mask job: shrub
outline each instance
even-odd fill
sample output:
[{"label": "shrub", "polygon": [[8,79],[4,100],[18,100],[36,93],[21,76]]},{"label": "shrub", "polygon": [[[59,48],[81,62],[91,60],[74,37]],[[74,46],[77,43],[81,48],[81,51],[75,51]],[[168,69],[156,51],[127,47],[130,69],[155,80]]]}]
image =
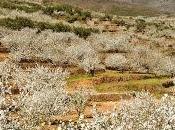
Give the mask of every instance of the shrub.
[{"label": "shrub", "polygon": [[72,23],[73,23],[78,20],[78,16],[68,16],[67,18],[67,22]]},{"label": "shrub", "polygon": [[123,20],[118,20],[114,19],[116,20],[111,21],[118,26],[125,26],[126,24],[127,23]]},{"label": "shrub", "polygon": [[54,27],[50,24],[45,22],[39,22],[35,25],[36,29],[37,27],[39,31],[42,31],[46,29],[52,29]]},{"label": "shrub", "polygon": [[34,22],[32,20],[22,17],[17,17],[15,20],[17,24],[21,25],[21,27],[26,27],[33,28],[34,26]]},{"label": "shrub", "polygon": [[79,13],[79,17],[82,18],[80,19],[84,21],[88,19],[88,18],[91,19],[92,17],[90,12],[88,11],[82,11]]},{"label": "shrub", "polygon": [[18,30],[19,30],[25,27],[34,28],[34,22],[26,18],[21,17],[17,17],[14,19],[9,18],[1,19],[0,22],[0,26],[3,26],[11,29]]},{"label": "shrub", "polygon": [[43,10],[44,13],[50,15],[52,15],[54,11],[60,12],[58,11],[63,11],[71,15],[75,14],[73,12],[73,7],[69,5],[60,5],[56,4],[58,5],[55,4],[53,5],[47,5]]},{"label": "shrub", "polygon": [[54,25],[50,28],[54,31],[59,32],[71,32],[72,30],[72,29],[69,25],[65,25],[62,23],[58,23]]},{"label": "shrub", "polygon": [[35,12],[42,9],[42,7],[40,5],[32,3],[23,2],[15,1],[10,1],[12,0],[6,1],[2,0],[1,2],[0,0],[0,7],[5,8],[11,9],[12,11],[12,9],[24,11],[27,13],[30,13]]},{"label": "shrub", "polygon": [[61,11],[66,12],[69,16],[67,17],[67,21],[71,23],[72,23],[77,20],[82,20],[84,21],[88,19],[86,18],[91,18],[91,13],[88,11],[81,11],[81,9],[74,7],[73,7],[70,5],[62,4],[64,5],[57,5],[49,4],[51,5],[47,5],[43,10],[44,13],[50,15],[52,15],[55,11],[57,12]]},{"label": "shrub", "polygon": [[74,29],[74,33],[80,37],[85,38],[85,39],[89,36],[91,35],[91,31],[92,30],[81,27],[75,27]]},{"label": "shrub", "polygon": [[67,17],[67,21],[70,23],[72,23],[78,20],[80,20],[81,22],[81,20],[84,21],[85,21],[89,18],[90,20],[91,16],[91,13],[89,12],[84,12],[82,11],[77,14],[73,15]]},{"label": "shrub", "polygon": [[71,95],[71,102],[78,115],[78,118],[80,118],[80,116],[84,114],[85,107],[87,106],[88,101],[90,98],[90,93],[89,93],[85,90],[81,89],[77,91]]},{"label": "shrub", "polygon": [[136,22],[136,32],[144,32],[145,27],[146,29],[146,24],[145,20],[141,19],[137,19]]},{"label": "shrub", "polygon": [[93,28],[87,28],[90,29],[91,32],[93,33],[97,33],[101,32],[97,29]]},{"label": "shrub", "polygon": [[8,18],[0,19],[0,26],[6,27],[14,30],[18,30],[22,29],[26,27],[32,28],[36,28],[40,31],[47,29],[50,29],[56,32],[73,32],[77,35],[82,38],[86,38],[85,39],[89,36],[90,36],[93,31],[93,33],[97,33],[100,31],[97,29],[90,28],[76,27],[72,27],[68,25],[66,25],[62,23],[58,23],[54,24],[43,22],[35,22],[27,18],[21,17],[17,17],[14,19]]},{"label": "shrub", "polygon": [[106,15],[102,17],[101,16],[100,21],[111,21],[113,18],[113,16],[108,14],[104,14]]},{"label": "shrub", "polygon": [[43,11],[44,13],[48,15],[52,15],[54,11],[54,8],[50,6],[48,6],[44,8]]},{"label": "shrub", "polygon": [[130,27],[134,26],[130,24],[126,24],[125,26],[128,31],[130,28]]},{"label": "shrub", "polygon": [[73,14],[73,7],[69,5],[64,4],[62,5],[54,5],[54,10],[58,12],[61,11],[63,11],[69,14]]}]

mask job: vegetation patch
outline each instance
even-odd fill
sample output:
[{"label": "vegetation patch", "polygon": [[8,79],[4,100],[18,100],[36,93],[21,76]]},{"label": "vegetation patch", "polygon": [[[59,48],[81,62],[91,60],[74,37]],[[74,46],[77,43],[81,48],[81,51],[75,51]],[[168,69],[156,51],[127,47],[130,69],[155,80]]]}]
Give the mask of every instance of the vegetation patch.
[{"label": "vegetation patch", "polygon": [[161,85],[169,78],[163,77],[155,77],[154,75],[148,74],[138,74],[130,73],[126,72],[122,73],[115,71],[107,71],[103,73],[98,73],[93,77],[90,76],[86,74],[80,74],[71,76],[68,80],[68,83],[71,88],[73,84],[77,84],[76,85],[81,82],[86,82],[87,84],[88,80],[91,85],[91,82],[94,86],[94,88],[97,92],[102,93],[114,93],[127,92],[140,91],[144,90],[145,91],[149,91],[153,93],[157,91],[158,92],[165,92],[166,88]]},{"label": "vegetation patch", "polygon": [[124,82],[117,82],[105,83],[95,86],[96,91],[99,92],[125,92],[129,91],[127,92],[140,91],[148,91],[152,93],[165,92],[166,92],[166,90],[162,85],[163,82],[167,80],[167,78],[158,79],[154,78],[150,79],[140,80],[132,80]]},{"label": "vegetation patch", "polygon": [[25,11],[27,13],[31,13],[39,11],[43,11],[43,13],[54,17],[55,15],[56,17],[58,16],[54,13],[63,12],[66,16],[66,20],[71,23],[78,20],[81,21],[85,21],[92,18],[91,13],[91,12],[80,9],[81,8],[70,6],[72,5],[64,4],[48,3],[40,5],[40,4],[33,3],[27,2],[8,0],[9,1],[3,0],[1,1],[0,2],[0,7],[2,8],[6,8],[12,10],[16,10]]},{"label": "vegetation patch", "polygon": [[19,10],[27,12],[25,13],[30,13],[38,11],[42,9],[42,6],[38,4],[25,2],[14,1],[8,0],[9,1],[5,0],[1,0],[0,3],[0,7],[5,8],[7,8],[13,10],[11,9],[15,10]]},{"label": "vegetation patch", "polygon": [[86,11],[85,11],[77,7],[74,7],[70,5],[64,4],[57,4],[54,3],[50,4],[45,5],[44,9],[43,7],[43,12],[48,15],[54,16],[54,13],[57,12],[62,12],[67,13],[64,15],[67,15],[67,21],[71,23],[72,23],[77,20],[82,21],[87,21],[85,20],[90,19],[92,18],[91,13],[92,12]]},{"label": "vegetation patch", "polygon": [[27,27],[32,28],[36,28],[40,31],[47,29],[50,29],[56,32],[73,32],[77,35],[82,38],[83,38],[87,39],[86,38],[92,34],[90,33],[97,33],[100,31],[97,29],[88,28],[78,27],[72,27],[68,25],[66,25],[62,23],[58,23],[54,24],[43,22],[39,22],[33,21],[27,18],[21,17],[16,17],[15,19],[9,18],[0,19],[0,26],[1,26],[15,30],[21,30],[23,28]]},{"label": "vegetation patch", "polygon": [[142,19],[137,19],[136,22],[136,32],[144,32],[144,31],[146,27],[146,21]]}]

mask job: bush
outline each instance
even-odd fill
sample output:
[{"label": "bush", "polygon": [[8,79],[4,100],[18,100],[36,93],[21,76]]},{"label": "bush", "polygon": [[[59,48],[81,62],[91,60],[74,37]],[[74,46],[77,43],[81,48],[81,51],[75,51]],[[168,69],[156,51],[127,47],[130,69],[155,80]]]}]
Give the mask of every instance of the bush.
[{"label": "bush", "polygon": [[68,17],[67,18],[67,22],[72,23],[73,23],[78,20],[78,16],[70,16]]},{"label": "bush", "polygon": [[36,28],[40,31],[47,29],[50,29],[56,32],[73,32],[77,35],[82,38],[83,38],[87,39],[86,38],[91,35],[91,32],[96,33],[100,32],[99,31],[98,29],[88,28],[78,27],[74,27],[72,28],[71,26],[63,24],[64,23],[58,23],[54,24],[43,22],[36,22],[31,20],[27,18],[21,17],[17,17],[14,19],[8,18],[0,19],[0,26],[1,26],[15,30],[20,30],[26,27],[32,28]]},{"label": "bush", "polygon": [[26,27],[33,28],[34,26],[34,22],[33,21],[26,18],[21,17],[17,17],[15,20],[17,24],[18,23],[20,25],[22,26],[20,27]]},{"label": "bush", "polygon": [[56,11],[65,11],[65,12],[70,14],[73,15],[74,14],[73,7],[69,5],[63,5],[56,7]]},{"label": "bush", "polygon": [[50,6],[46,7],[43,9],[43,11],[44,13],[48,15],[52,15],[54,11],[54,8]]},{"label": "bush", "polygon": [[56,4],[58,5],[54,5],[50,4],[52,5],[47,5],[43,10],[44,13],[50,15],[52,15],[54,12],[55,11],[57,12],[62,11],[67,13],[72,16],[68,16],[67,21],[71,23],[72,23],[77,20],[82,20],[84,21],[88,19],[86,18],[90,18],[92,17],[90,12],[88,11],[81,11],[81,9],[74,7],[73,7],[70,5],[62,4],[64,5],[60,5]]},{"label": "bush", "polygon": [[50,15],[52,15],[54,11],[60,12],[58,11],[63,11],[69,14],[73,15],[74,14],[73,11],[73,7],[69,5],[60,5],[56,4],[58,5],[47,5],[43,10],[44,13]]},{"label": "bush", "polygon": [[88,11],[83,11],[85,12],[81,11],[79,14],[79,16],[82,18],[80,19],[84,21],[87,20],[88,18],[91,19],[92,18],[91,13]]},{"label": "bush", "polygon": [[146,27],[146,21],[142,19],[137,19],[136,22],[136,32],[144,32],[144,30]]},{"label": "bush", "polygon": [[46,29],[51,29],[52,27],[53,26],[48,23],[42,22],[40,22],[36,24],[35,27],[38,28],[39,31],[42,31]]},{"label": "bush", "polygon": [[77,27],[75,28],[74,29],[74,33],[80,37],[83,38],[87,39],[86,38],[91,35],[92,30],[91,29],[87,29],[82,27]]},{"label": "bush", "polygon": [[54,25],[53,25],[52,29],[54,30],[52,31],[61,32],[71,32],[72,30],[72,29],[69,25],[65,25],[62,23],[58,23]]},{"label": "bush", "polygon": [[0,7],[5,8],[11,9],[24,11],[28,13],[36,12],[37,11],[43,8],[41,6],[37,4],[24,2],[14,1],[6,1],[2,0],[1,2],[0,0]]},{"label": "bush", "polygon": [[93,33],[98,33],[101,32],[97,29],[93,28],[89,28],[89,30]]},{"label": "bush", "polygon": [[102,17],[101,16],[100,21],[111,21],[113,18],[113,16],[108,14],[104,14],[106,15]]},{"label": "bush", "polygon": [[130,28],[130,27],[134,26],[130,24],[126,24],[125,26],[128,31]]},{"label": "bush", "polygon": [[25,27],[33,28],[34,26],[34,22],[26,18],[20,17],[16,17],[16,19],[7,18],[3,19],[0,20],[0,26],[2,26],[15,30],[19,30]]},{"label": "bush", "polygon": [[50,29],[56,32],[71,32],[72,30],[72,28],[68,25],[64,25],[63,23],[51,24],[43,22],[37,22],[39,23],[35,23],[35,28],[37,28],[41,31],[46,29]]},{"label": "bush", "polygon": [[116,20],[111,21],[118,26],[125,26],[126,24],[127,23],[123,20],[118,20],[114,19]]}]

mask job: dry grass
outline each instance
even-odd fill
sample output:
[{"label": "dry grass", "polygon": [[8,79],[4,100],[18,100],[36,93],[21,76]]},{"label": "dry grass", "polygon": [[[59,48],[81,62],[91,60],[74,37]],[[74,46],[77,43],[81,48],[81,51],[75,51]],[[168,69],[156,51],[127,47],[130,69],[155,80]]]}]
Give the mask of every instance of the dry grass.
[{"label": "dry grass", "polygon": [[[94,105],[96,105],[97,110],[100,112],[105,112],[113,110],[114,106],[119,106],[117,105],[121,102],[114,102],[108,101],[110,102],[90,102],[89,105],[88,104],[85,110],[84,115],[86,119],[92,119],[92,110]],[[76,111],[72,110],[74,111],[70,111],[67,115],[63,116],[57,116],[52,119],[57,120],[67,121],[71,120],[76,122],[78,118],[77,115]]]},{"label": "dry grass", "polygon": [[8,53],[0,53],[0,61],[1,61],[5,60],[8,56]]}]

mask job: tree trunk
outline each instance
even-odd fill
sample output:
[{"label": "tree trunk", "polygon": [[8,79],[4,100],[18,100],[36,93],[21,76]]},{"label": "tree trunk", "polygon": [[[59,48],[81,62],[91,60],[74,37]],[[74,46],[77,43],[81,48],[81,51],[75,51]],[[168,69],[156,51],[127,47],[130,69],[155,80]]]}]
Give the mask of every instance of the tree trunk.
[{"label": "tree trunk", "polygon": [[95,70],[93,69],[90,70],[90,74],[93,78],[95,75]]},{"label": "tree trunk", "polygon": [[174,76],[173,72],[172,74],[171,72],[171,78],[175,77]]}]

